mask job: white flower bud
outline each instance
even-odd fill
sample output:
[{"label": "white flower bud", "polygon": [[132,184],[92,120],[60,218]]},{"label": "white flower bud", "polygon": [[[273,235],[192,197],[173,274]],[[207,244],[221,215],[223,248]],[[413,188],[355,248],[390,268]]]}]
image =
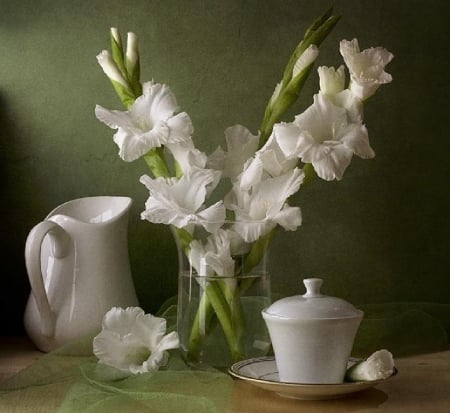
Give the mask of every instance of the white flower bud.
[{"label": "white flower bud", "polygon": [[121,43],[121,40],[119,32],[120,31],[116,28],[112,27],[111,29],[110,27],[110,33],[113,38],[118,45],[122,44]]},{"label": "white flower bud", "polygon": [[106,75],[112,80],[120,84],[126,88],[129,88],[128,82],[126,80],[122,75],[109,52],[107,50],[103,50],[98,56],[97,54],[97,60]]},{"label": "white flower bud", "polygon": [[316,45],[312,44],[299,56],[296,62],[293,69],[292,76],[294,78],[305,69],[315,61],[319,54],[319,50]]},{"label": "white flower bud", "polygon": [[138,44],[137,37],[134,33],[130,32],[127,35],[127,40],[126,59],[128,64],[126,65],[129,67],[134,68],[137,62],[138,58]]},{"label": "white flower bud", "polygon": [[345,76],[344,67],[342,64],[336,71],[334,67],[319,66],[318,71],[320,82],[320,91],[325,94],[330,95],[334,95],[340,92],[344,89],[345,81]]}]

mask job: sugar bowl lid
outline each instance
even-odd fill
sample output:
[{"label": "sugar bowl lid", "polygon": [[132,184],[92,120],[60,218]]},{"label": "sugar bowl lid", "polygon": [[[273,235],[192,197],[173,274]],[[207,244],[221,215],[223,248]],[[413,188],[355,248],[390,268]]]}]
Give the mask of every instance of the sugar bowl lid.
[{"label": "sugar bowl lid", "polygon": [[272,317],[297,320],[300,319],[328,319],[345,318],[362,317],[363,314],[361,310],[357,310],[352,304],[342,299],[321,294],[320,289],[324,280],[318,278],[310,278],[302,280],[306,288],[306,293],[302,295],[298,295],[281,299],[275,302],[263,311],[264,317]]}]

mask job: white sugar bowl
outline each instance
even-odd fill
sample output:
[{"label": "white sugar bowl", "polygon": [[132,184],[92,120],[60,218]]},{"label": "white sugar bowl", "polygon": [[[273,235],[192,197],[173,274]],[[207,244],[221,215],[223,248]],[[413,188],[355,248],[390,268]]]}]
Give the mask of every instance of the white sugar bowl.
[{"label": "white sugar bowl", "polygon": [[268,328],[272,343],[281,382],[313,384],[337,384],[343,382],[348,362],[356,334],[363,316],[363,312],[344,300],[324,295],[319,292],[323,279],[315,278],[304,279],[306,290],[305,294],[280,299],[261,312]]}]

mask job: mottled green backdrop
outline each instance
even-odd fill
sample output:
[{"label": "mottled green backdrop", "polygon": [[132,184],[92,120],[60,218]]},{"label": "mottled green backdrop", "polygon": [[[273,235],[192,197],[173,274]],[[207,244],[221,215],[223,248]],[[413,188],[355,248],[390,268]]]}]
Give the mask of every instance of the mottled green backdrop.
[{"label": "mottled green backdrop", "polygon": [[[120,104],[94,57],[109,45],[108,32],[111,25],[139,35],[143,78],[169,84],[176,95],[182,110],[189,112],[196,128],[195,139],[201,149],[209,153],[223,140],[223,129],[238,122],[257,132],[265,106],[289,56],[308,24],[331,4],[328,0],[165,0],[107,0],[71,1],[41,0],[0,1],[0,38],[1,250],[0,310],[1,334],[21,333],[22,315],[29,288],[23,260],[23,248],[28,231],[57,205],[70,199],[91,195],[114,194],[131,196],[135,202],[131,213],[129,241],[132,269],[141,304],[146,310],[155,311],[165,299],[177,293],[176,252],[168,228],[141,221],[139,215],[146,199],[146,190],[137,180],[147,170],[143,162],[125,163],[118,158],[111,130],[94,118],[95,104],[120,109]],[[327,183],[318,181],[301,191],[294,200],[302,207],[304,223],[298,232],[280,234],[273,244],[271,266],[274,292],[286,295],[301,292],[300,279],[311,276],[325,277],[325,292],[346,298],[356,304],[407,301],[450,303],[449,135],[449,59],[450,11],[445,0],[334,0],[335,12],[344,16],[322,47],[319,64],[340,66],[339,40],[357,37],[362,47],[383,45],[396,55],[388,69],[395,81],[382,89],[367,105],[365,118],[377,157],[371,161],[354,160],[341,182]],[[309,105],[319,82],[314,71],[296,108],[297,113]]]}]

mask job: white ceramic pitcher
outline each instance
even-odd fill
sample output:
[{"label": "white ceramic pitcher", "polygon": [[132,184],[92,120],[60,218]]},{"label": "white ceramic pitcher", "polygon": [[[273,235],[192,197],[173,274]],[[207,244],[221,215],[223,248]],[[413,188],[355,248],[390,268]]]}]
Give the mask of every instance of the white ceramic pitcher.
[{"label": "white ceramic pitcher", "polygon": [[43,351],[50,351],[71,340],[95,333],[100,330],[103,316],[113,306],[125,307],[138,305],[129,264],[127,235],[128,227],[128,213],[132,203],[132,199],[125,197],[99,196],[76,199],[63,204],[54,209],[45,219],[34,227],[29,234],[26,242],[25,255],[26,266],[32,290],[25,311],[24,320],[25,328],[29,336],[38,348]]}]

